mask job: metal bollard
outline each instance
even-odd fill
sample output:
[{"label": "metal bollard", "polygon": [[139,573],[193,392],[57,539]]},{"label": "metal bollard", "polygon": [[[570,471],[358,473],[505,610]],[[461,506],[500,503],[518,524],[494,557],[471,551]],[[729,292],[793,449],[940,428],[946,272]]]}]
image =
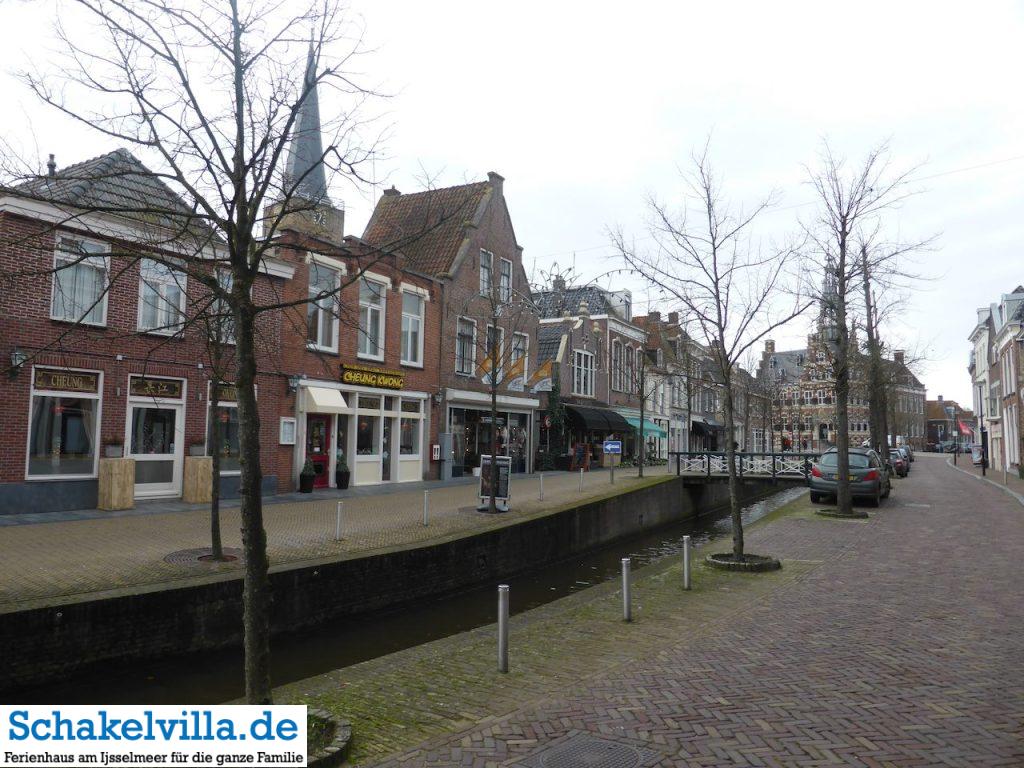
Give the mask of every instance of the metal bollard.
[{"label": "metal bollard", "polygon": [[579,471],[579,492],[583,492],[584,475],[584,471],[582,467]]},{"label": "metal bollard", "polygon": [[632,619],[631,610],[631,581],[630,577],[631,571],[631,563],[630,558],[626,557],[621,559],[622,575],[623,613],[623,620],[630,623]]},{"label": "metal bollard", "polygon": [[615,483],[615,467],[614,456],[612,462],[610,466],[610,483],[613,484]]},{"label": "metal bollard", "polygon": [[684,590],[691,590],[691,539],[688,535],[683,537],[683,586]]},{"label": "metal bollard", "polygon": [[343,504],[342,500],[337,502],[336,513],[335,541],[341,541],[342,515]]},{"label": "metal bollard", "polygon": [[509,585],[498,585],[498,672],[507,673],[509,668],[508,656],[509,634],[508,622],[509,618]]},{"label": "metal bollard", "polygon": [[429,525],[429,491],[425,490],[424,492],[423,505],[423,523],[422,523],[425,527]]},{"label": "metal bollard", "polygon": [[540,483],[539,484],[539,500],[542,501],[544,500],[544,475],[545,474],[541,473],[539,479]]}]

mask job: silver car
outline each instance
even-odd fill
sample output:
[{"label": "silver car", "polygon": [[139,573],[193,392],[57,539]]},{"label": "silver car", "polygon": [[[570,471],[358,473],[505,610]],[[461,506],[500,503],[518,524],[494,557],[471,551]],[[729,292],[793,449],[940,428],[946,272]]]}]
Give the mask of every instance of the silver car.
[{"label": "silver car", "polygon": [[[849,452],[849,476],[851,494],[854,498],[865,499],[872,506],[879,506],[882,498],[888,498],[891,492],[891,483],[889,470],[874,450],[862,448],[851,448]],[[838,485],[837,475],[838,455],[834,448],[822,455],[819,460],[811,465],[808,480],[810,491],[810,498],[813,503],[820,503],[827,497],[835,497]]]}]

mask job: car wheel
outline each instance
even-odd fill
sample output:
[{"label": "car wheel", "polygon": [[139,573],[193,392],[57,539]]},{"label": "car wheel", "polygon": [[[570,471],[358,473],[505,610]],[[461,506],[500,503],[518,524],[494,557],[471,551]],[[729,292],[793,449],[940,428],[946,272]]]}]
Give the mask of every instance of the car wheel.
[{"label": "car wheel", "polygon": [[811,503],[820,503],[824,500],[821,494],[812,491],[810,494],[810,499]]},{"label": "car wheel", "polygon": [[881,492],[879,488],[873,497],[869,497],[869,506],[876,508],[880,507],[881,501]]},{"label": "car wheel", "polygon": [[887,483],[886,486],[885,491],[881,498],[882,498],[886,499],[890,497],[891,491],[891,483]]}]

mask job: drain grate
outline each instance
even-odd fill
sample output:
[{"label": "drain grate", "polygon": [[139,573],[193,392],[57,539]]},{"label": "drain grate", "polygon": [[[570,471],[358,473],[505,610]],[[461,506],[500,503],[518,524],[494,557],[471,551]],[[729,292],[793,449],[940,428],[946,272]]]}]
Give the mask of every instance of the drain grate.
[{"label": "drain grate", "polygon": [[[211,554],[211,548],[199,548],[182,550],[170,553],[163,558],[164,562],[175,565],[188,565],[197,564],[222,565],[225,563],[219,563],[208,559]],[[228,562],[235,562],[241,559],[242,552],[239,548],[224,548],[223,550]]]},{"label": "drain grate", "polygon": [[649,763],[656,755],[619,742],[582,733],[576,733],[555,744],[548,746],[536,754],[522,761],[519,765],[525,768],[637,768],[645,763]]}]

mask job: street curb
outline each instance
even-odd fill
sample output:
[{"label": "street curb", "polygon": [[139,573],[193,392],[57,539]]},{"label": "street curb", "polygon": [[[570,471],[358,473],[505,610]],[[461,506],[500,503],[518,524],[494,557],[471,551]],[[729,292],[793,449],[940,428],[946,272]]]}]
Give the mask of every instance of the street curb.
[{"label": "street curb", "polygon": [[985,482],[1005,492],[1009,495],[1014,498],[1024,507],[1024,495],[1021,494],[995,481],[986,478],[980,477],[967,470],[962,469],[952,463],[952,459],[946,459],[947,466],[976,480]]}]

